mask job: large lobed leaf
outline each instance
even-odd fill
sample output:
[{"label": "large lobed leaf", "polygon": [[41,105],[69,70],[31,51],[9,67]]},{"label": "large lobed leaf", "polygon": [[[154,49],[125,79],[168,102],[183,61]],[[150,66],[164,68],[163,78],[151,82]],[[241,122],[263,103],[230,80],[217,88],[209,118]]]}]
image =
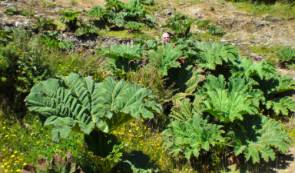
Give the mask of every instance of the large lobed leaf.
[{"label": "large lobed leaf", "polygon": [[108,57],[116,60],[119,59],[136,60],[140,59],[142,55],[142,48],[138,45],[129,44],[127,45],[123,44],[119,44],[117,45],[113,45],[108,48],[103,48],[102,51],[103,54]]},{"label": "large lobed leaf", "polygon": [[274,89],[273,87],[271,93],[275,94],[280,93],[286,92],[295,91],[295,80],[288,76],[284,76],[279,75],[275,76],[274,77],[276,78],[277,84]]},{"label": "large lobed leaf", "polygon": [[148,119],[153,117],[154,112],[161,112],[161,106],[155,102],[155,97],[150,90],[124,81],[116,81],[111,78],[108,78],[99,84],[98,83],[99,91],[97,92],[97,96],[99,100],[97,105],[96,105],[103,117],[108,117],[108,123],[111,128],[125,119],[127,114],[135,118],[143,118]]},{"label": "large lobed leaf", "polygon": [[267,80],[273,78],[276,74],[277,73],[275,67],[271,64],[265,61],[258,62],[254,62],[251,60],[246,58],[242,58],[244,59],[241,59],[239,64],[237,65],[238,69],[238,71],[234,72],[234,75],[237,76],[241,77],[250,78],[257,77],[262,80]]},{"label": "large lobed leaf", "polygon": [[178,156],[184,155],[187,160],[193,157],[200,157],[201,152],[208,151],[213,147],[224,142],[224,138],[222,137],[223,131],[221,130],[222,126],[214,124],[208,123],[207,120],[201,118],[201,116],[195,114],[189,119],[184,121],[179,119],[180,120],[175,120],[170,123],[167,129],[163,132],[164,138],[164,143],[165,147],[169,152],[169,153],[175,157],[180,157]]},{"label": "large lobed leaf", "polygon": [[[276,155],[276,151],[283,152],[283,153],[287,152],[290,145],[291,141],[286,132],[280,124],[280,123],[264,116],[263,117],[255,118],[256,117],[251,118],[251,123],[249,127],[245,125],[241,124],[237,129],[235,133],[234,142],[234,151],[235,155],[239,155],[243,154],[248,162],[250,160],[254,163],[258,163],[262,159],[265,161],[274,160]],[[248,132],[252,130],[252,135]],[[246,130],[246,135],[245,133]]]},{"label": "large lobed leaf", "polygon": [[200,50],[199,54],[200,62],[200,66],[206,69],[214,70],[217,67],[215,66],[221,65],[224,63],[228,63],[235,64],[238,58],[239,58],[239,54],[238,49],[233,46],[228,44],[214,43],[200,42],[197,44],[197,48]]},{"label": "large lobed leaf", "polygon": [[41,114],[47,118],[45,125],[51,125],[55,127],[53,131],[55,139],[68,136],[74,127],[79,127],[80,130],[86,134],[88,134],[96,128],[104,132],[108,132],[116,125],[131,117],[138,118],[152,118],[155,112],[161,112],[161,106],[155,102],[155,98],[150,90],[122,81],[118,82],[111,78],[108,78],[104,81],[100,83],[96,83],[89,77],[82,77],[79,75],[73,73],[61,79],[49,79],[38,84],[33,87],[30,94],[27,96],[26,101],[29,110]]},{"label": "large lobed leaf", "polygon": [[167,45],[160,46],[156,51],[152,51],[150,55],[150,60],[153,65],[157,67],[163,76],[169,75],[168,74],[168,70],[172,68],[176,68],[180,67],[180,63],[177,60],[182,56],[182,52],[180,48],[176,46],[176,47],[171,44],[165,44]]},{"label": "large lobed leaf", "polygon": [[207,81],[204,86],[204,90],[203,94],[206,98],[203,104],[205,108],[205,112],[207,112],[211,115],[217,118],[219,121],[227,123],[232,122],[236,120],[243,120],[243,116],[247,114],[254,114],[258,113],[258,110],[260,93],[251,89],[250,85],[246,84],[245,80],[241,78],[230,78],[228,84],[225,80],[223,76],[216,77],[212,76],[208,76]]},{"label": "large lobed leaf", "polygon": [[280,115],[287,116],[289,115],[289,112],[295,111],[295,101],[290,97],[283,97],[283,98],[272,100],[267,101],[266,105],[267,109],[272,109],[276,115]]}]

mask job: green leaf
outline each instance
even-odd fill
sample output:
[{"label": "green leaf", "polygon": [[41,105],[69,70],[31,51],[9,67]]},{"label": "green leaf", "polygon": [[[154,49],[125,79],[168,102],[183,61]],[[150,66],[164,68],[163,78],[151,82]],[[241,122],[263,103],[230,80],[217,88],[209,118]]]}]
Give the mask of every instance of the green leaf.
[{"label": "green leaf", "polygon": [[[155,97],[150,90],[133,84],[128,83],[124,81],[117,82],[111,78],[107,78],[107,79],[100,83],[99,86],[100,89],[97,96],[100,98],[99,102],[97,106],[103,113],[105,117],[110,116],[115,119],[120,118],[113,116],[118,116],[124,114],[130,115],[135,118],[153,118],[153,112],[161,113],[161,106],[155,102]],[[114,115],[115,112],[118,115]]]},{"label": "green leaf", "polygon": [[208,123],[207,120],[201,118],[201,116],[194,114],[192,117],[186,120],[175,120],[170,123],[167,129],[163,132],[164,138],[164,146],[174,157],[178,157],[183,154],[188,161],[192,157],[199,157],[202,152],[208,151],[213,147],[217,145],[223,145],[222,143],[226,140],[222,137],[223,131],[221,130],[222,126],[214,124]]},{"label": "green leaf", "polygon": [[74,127],[76,123],[70,118],[62,118],[54,116],[50,116],[52,117],[47,118],[44,124],[44,126],[50,126],[54,125],[54,129],[52,129],[52,133],[53,139],[54,141],[58,141],[61,138],[67,138],[71,132],[73,127]]},{"label": "green leaf", "polygon": [[231,45],[227,44],[215,43],[199,42],[196,47],[200,50],[199,54],[200,62],[200,66],[206,69],[214,70],[215,69],[217,65],[222,65],[223,63],[227,63],[236,64],[239,57],[239,54],[238,49]]},{"label": "green leaf", "polygon": [[142,54],[142,47],[141,49],[140,45],[132,45],[134,44],[128,45],[123,44],[119,44],[117,45],[113,45],[108,48],[103,48],[102,51],[103,55],[113,59],[115,60],[122,59],[133,60],[137,60],[141,58]]},{"label": "green leaf", "polygon": [[287,133],[280,124],[280,123],[273,120],[264,116],[260,117],[252,117],[248,119],[245,122],[238,125],[235,130],[235,134],[233,137],[234,147],[234,151],[235,155],[244,155],[247,161],[250,160],[254,163],[259,163],[262,159],[265,161],[274,160],[276,151],[284,153],[288,151],[288,147],[289,147],[291,143],[291,139],[288,137]]},{"label": "green leaf", "polygon": [[272,100],[267,101],[266,105],[267,109],[272,110],[274,111],[276,115],[280,115],[287,116],[289,115],[289,112],[291,112],[295,110],[295,103],[291,97],[283,97],[283,98]]},{"label": "green leaf", "polygon": [[96,128],[105,132],[109,132],[114,127],[132,117],[137,118],[152,118],[155,112],[161,112],[161,106],[155,101],[155,97],[150,90],[139,86],[122,81],[118,82],[111,78],[107,78],[104,82],[98,83],[94,82],[91,77],[84,77],[73,73],[61,79],[49,79],[38,84],[33,87],[30,94],[26,97],[26,103],[29,110],[40,114],[48,118],[45,125],[49,125],[54,126],[53,132],[56,134],[55,137],[65,137],[69,134],[70,130],[76,127],[85,134],[89,134]]},{"label": "green leaf", "polygon": [[248,79],[251,78],[259,77],[259,79],[263,80],[267,80],[272,78],[276,75],[276,71],[275,67],[271,64],[265,61],[258,62],[254,62],[251,60],[247,58],[243,58],[239,64],[237,65],[238,69],[238,71],[234,72],[235,77],[236,76],[248,78]]},{"label": "green leaf", "polygon": [[295,80],[288,76],[282,76],[278,75],[277,77],[275,76],[273,76],[277,79],[278,83],[276,87],[274,88],[272,92],[275,93],[281,93],[291,91],[295,91]]},{"label": "green leaf", "polygon": [[160,46],[156,51],[152,51],[150,54],[150,63],[157,67],[163,76],[169,75],[168,74],[168,70],[172,68],[176,68],[180,67],[180,63],[176,60],[182,56],[182,52],[180,48],[171,44],[165,44],[167,45]]},{"label": "green leaf", "polygon": [[167,26],[174,32],[174,34],[181,36],[187,36],[189,34],[192,23],[192,20],[185,16],[180,14],[175,14],[177,15],[173,15],[167,22]]},{"label": "green leaf", "polygon": [[92,8],[88,11],[87,15],[94,18],[99,20],[100,19],[106,14],[106,10],[100,6],[96,6]]},{"label": "green leaf", "polygon": [[205,97],[203,104],[205,108],[205,112],[207,112],[211,115],[217,118],[221,121],[227,123],[232,122],[236,120],[243,120],[243,116],[249,114],[254,114],[258,113],[259,100],[258,98],[262,95],[257,91],[253,90],[249,84],[243,79],[239,78],[230,78],[228,84],[221,74],[218,78],[213,76],[208,76],[205,84],[203,88],[204,92],[202,93]]}]

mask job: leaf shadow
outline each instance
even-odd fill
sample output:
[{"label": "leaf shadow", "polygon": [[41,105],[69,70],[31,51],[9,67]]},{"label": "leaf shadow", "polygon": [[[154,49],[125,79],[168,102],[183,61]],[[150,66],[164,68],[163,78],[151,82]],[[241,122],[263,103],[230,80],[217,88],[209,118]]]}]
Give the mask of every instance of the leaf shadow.
[{"label": "leaf shadow", "polygon": [[288,154],[278,154],[275,160],[267,162],[263,162],[259,164],[255,165],[247,165],[241,166],[241,169],[240,169],[242,173],[245,172],[249,171],[252,173],[262,173],[260,172],[267,173],[277,173],[279,169],[280,170],[284,170],[287,169],[290,164],[295,161],[295,156],[290,153],[286,153]]},{"label": "leaf shadow", "polygon": [[132,173],[132,169],[131,166],[125,161],[128,161],[133,164],[136,168],[143,169],[157,169],[158,167],[155,162],[151,160],[149,156],[145,154],[141,151],[132,151],[128,153],[124,153],[122,159],[123,161],[118,164],[112,171],[114,173]]}]

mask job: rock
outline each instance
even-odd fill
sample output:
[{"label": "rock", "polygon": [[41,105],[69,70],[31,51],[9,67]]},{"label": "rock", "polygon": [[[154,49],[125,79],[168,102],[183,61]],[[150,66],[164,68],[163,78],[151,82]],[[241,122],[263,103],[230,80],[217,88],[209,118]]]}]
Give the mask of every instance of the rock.
[{"label": "rock", "polygon": [[166,16],[170,16],[174,14],[174,10],[170,8],[169,9],[165,9],[164,12],[164,13]]}]

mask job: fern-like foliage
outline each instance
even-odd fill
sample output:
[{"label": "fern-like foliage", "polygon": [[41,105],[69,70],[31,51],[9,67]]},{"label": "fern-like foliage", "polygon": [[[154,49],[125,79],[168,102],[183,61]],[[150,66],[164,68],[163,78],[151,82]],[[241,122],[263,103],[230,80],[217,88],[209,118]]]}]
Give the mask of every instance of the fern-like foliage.
[{"label": "fern-like foliage", "polygon": [[175,120],[170,123],[167,129],[163,132],[164,138],[164,145],[171,155],[177,158],[184,155],[184,157],[188,160],[193,157],[198,158],[202,152],[208,152],[211,148],[224,142],[224,138],[222,137],[223,131],[221,130],[222,126],[210,123],[206,120],[197,115],[193,115],[190,119],[185,121],[179,120]]},{"label": "fern-like foliage", "polygon": [[205,112],[207,112],[211,115],[215,117],[220,121],[225,123],[232,122],[236,120],[243,120],[243,116],[247,114],[254,114],[258,113],[258,110],[260,93],[251,89],[251,86],[247,84],[245,80],[241,78],[230,78],[228,84],[225,80],[223,76],[216,77],[212,76],[208,76],[207,81],[204,86],[204,92],[203,94],[206,98],[203,103],[205,108]]},{"label": "fern-like foliage", "polygon": [[83,133],[88,134],[95,129],[101,130],[104,132],[108,132],[116,125],[131,117],[138,118],[152,118],[154,112],[160,112],[161,108],[159,104],[156,103],[150,90],[122,81],[118,82],[111,78],[109,78],[100,83],[95,83],[91,77],[82,77],[79,75],[73,73],[61,79],[49,79],[38,84],[33,87],[30,94],[26,98],[27,107],[33,112],[39,113],[47,118],[45,125],[50,125],[54,126],[53,131],[54,139],[63,138],[67,137],[74,127],[78,127]]},{"label": "fern-like foliage", "polygon": [[267,101],[266,105],[267,109],[269,109],[273,110],[276,115],[279,115],[288,116],[290,112],[295,110],[295,103],[293,99],[289,97],[284,97],[279,99]]},{"label": "fern-like foliage", "polygon": [[165,76],[168,74],[168,70],[172,68],[176,68],[180,67],[180,63],[176,60],[182,56],[182,52],[180,48],[179,47],[175,47],[171,44],[165,44],[167,45],[160,46],[156,51],[152,51],[150,55],[150,61],[154,66],[158,68],[162,75]]},{"label": "fern-like foliage", "polygon": [[211,43],[201,42],[197,44],[197,48],[200,49],[199,56],[200,66],[206,69],[213,70],[215,69],[217,65],[221,65],[224,63],[230,63],[235,64],[238,58],[239,58],[239,54],[238,50],[234,46],[227,44],[215,43]]},{"label": "fern-like foliage", "polygon": [[287,152],[290,145],[291,141],[286,132],[280,124],[274,120],[270,119],[266,117],[262,116],[263,117],[250,117],[249,121],[244,121],[249,124],[240,124],[237,128],[234,137],[234,146],[235,144],[234,151],[235,155],[244,155],[247,161],[250,160],[254,163],[259,163],[262,159],[265,161],[274,160],[276,155],[276,151],[283,152]]}]

